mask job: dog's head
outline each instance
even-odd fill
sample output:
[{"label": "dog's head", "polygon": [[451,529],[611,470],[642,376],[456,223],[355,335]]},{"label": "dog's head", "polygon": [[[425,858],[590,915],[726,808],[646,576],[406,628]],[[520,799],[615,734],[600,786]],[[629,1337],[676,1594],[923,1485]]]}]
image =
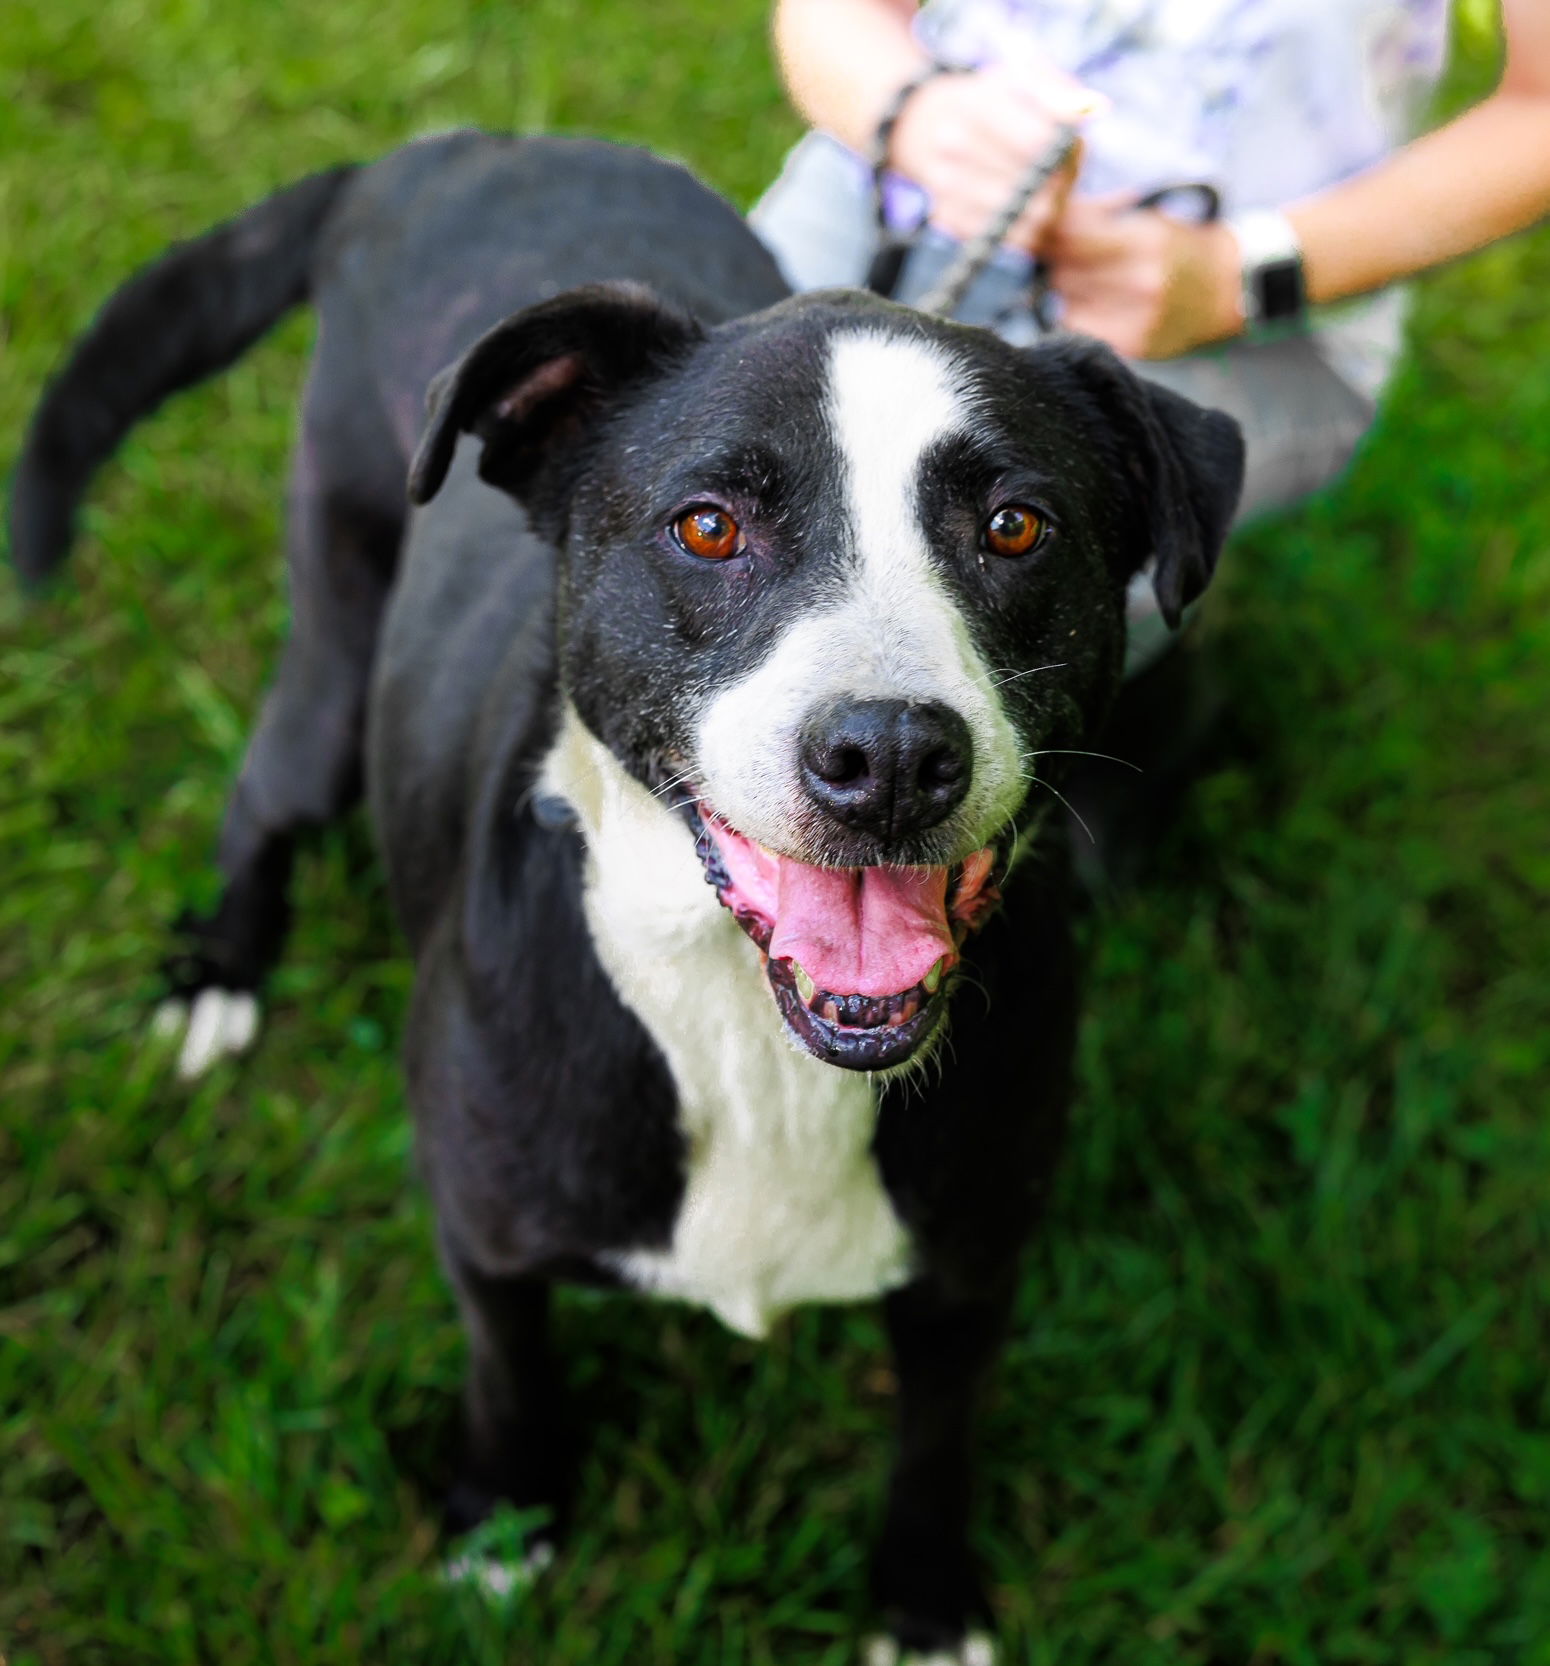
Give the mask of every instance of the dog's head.
[{"label": "dog's head", "polygon": [[482,438],[481,475],[518,498],[563,551],[560,616],[561,679],[581,719],[639,781],[679,805],[722,901],[762,950],[782,1018],[815,1055],[849,1068],[880,1069],[907,1061],[937,1028],[963,941],[994,904],[996,876],[1028,819],[1054,800],[1030,788],[1059,775],[1059,752],[1082,746],[1111,701],[1122,668],[1126,583],[1150,560],[1160,609],[1172,624],[1207,583],[1239,494],[1243,450],[1235,424],[1139,379],[1102,346],[1074,338],[1029,350],[850,291],[807,295],[708,331],[639,288],[606,285],[561,296],[502,323],[438,380],[410,491],[418,503],[435,495],[462,430]]}]

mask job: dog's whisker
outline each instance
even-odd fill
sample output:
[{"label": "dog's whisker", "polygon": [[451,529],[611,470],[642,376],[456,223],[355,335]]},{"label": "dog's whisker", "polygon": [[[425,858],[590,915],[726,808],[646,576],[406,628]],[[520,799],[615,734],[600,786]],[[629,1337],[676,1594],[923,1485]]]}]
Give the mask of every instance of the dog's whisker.
[{"label": "dog's whisker", "polygon": [[1032,777],[1033,784],[1040,785],[1050,792],[1067,810],[1088,837],[1091,843],[1096,847],[1097,841],[1086,821],[1064,795],[1050,783],[1036,775]]},{"label": "dog's whisker", "polygon": [[[650,790],[653,797],[660,798],[675,788],[683,785],[691,780],[694,772],[690,770],[685,770],[679,774],[666,780]],[[703,802],[702,795],[695,794],[692,801],[697,802]]]},{"label": "dog's whisker", "polygon": [[1029,761],[1046,755],[1074,755],[1095,758],[1118,763],[1139,773],[1144,773],[1144,769],[1133,761],[1105,753],[1080,749],[1041,749],[1026,755]]},{"label": "dog's whisker", "polygon": [[1041,672],[1067,668],[1068,662],[1053,662],[1049,664],[1028,668],[1001,676],[986,685],[988,689],[994,690],[1021,679]]}]

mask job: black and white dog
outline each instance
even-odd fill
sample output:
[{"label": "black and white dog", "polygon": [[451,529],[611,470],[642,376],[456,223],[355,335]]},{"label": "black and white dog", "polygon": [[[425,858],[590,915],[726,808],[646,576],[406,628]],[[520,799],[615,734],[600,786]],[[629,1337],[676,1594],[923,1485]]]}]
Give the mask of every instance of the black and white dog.
[{"label": "black and white dog", "polygon": [[84,486],[132,422],[169,393],[230,362],[287,308],[310,294],[321,317],[289,504],[294,628],[230,806],[220,856],[227,890],[215,916],[185,924],[186,1068],[250,1038],[254,993],[279,950],[294,837],[348,805],[362,774],[417,974],[405,1053],[422,1165],[470,1342],[467,1458],[449,1508],[457,1528],[506,1499],[565,1515],[564,1395],[545,1340],[551,1282],[574,1276],[697,1302],[754,1337],[796,1303],[884,1297],[899,1386],[902,1442],[873,1568],[875,1596],[897,1647],[985,1660],[985,1605],[966,1544],[971,1405],[998,1341],[1063,1125],[1076,1011],[1057,791],[1063,755],[1090,743],[1120,679],[1126,580],[1149,559],[1170,618],[1205,586],[1238,496],[1242,450],[1234,425],[1139,380],[1102,347],[1073,338],[1031,351],[851,291],[792,297],[736,213],[676,166],[598,143],[460,135],[417,143],[371,167],[311,177],[147,269],[111,299],[41,404],[14,484],[13,555],[36,578],[63,558]]}]

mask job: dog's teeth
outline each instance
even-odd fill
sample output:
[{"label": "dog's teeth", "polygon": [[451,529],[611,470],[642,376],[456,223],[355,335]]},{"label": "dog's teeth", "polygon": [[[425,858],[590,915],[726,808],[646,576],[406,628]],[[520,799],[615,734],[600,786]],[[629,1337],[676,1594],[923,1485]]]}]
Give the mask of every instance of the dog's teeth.
[{"label": "dog's teeth", "polygon": [[898,1004],[890,1011],[887,1021],[889,1027],[899,1027],[913,1020],[920,1013],[921,1001],[911,991],[898,998]]},{"label": "dog's teeth", "polygon": [[934,995],[940,988],[944,973],[946,956],[937,961],[928,972],[923,981],[923,986],[928,995]]},{"label": "dog's teeth", "polygon": [[824,1001],[821,1011],[821,1016],[828,1022],[837,1025],[840,1021],[838,1003],[831,997]]},{"label": "dog's teeth", "polygon": [[792,965],[793,975],[797,991],[804,1004],[810,1004],[816,992],[816,986],[811,978],[800,964],[794,961]]}]

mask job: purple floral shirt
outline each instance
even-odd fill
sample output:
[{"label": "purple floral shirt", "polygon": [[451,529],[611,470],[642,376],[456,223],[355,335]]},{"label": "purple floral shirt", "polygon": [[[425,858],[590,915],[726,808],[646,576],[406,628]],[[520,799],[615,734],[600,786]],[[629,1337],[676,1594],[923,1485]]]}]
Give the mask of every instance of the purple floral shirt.
[{"label": "purple floral shirt", "polygon": [[1051,62],[1112,100],[1114,111],[1087,124],[1083,191],[1146,190],[1167,182],[1204,178],[1219,187],[1227,213],[1282,204],[1363,170],[1412,135],[1445,60],[1449,0],[930,0],[915,25],[923,44],[945,61],[970,64]]}]

